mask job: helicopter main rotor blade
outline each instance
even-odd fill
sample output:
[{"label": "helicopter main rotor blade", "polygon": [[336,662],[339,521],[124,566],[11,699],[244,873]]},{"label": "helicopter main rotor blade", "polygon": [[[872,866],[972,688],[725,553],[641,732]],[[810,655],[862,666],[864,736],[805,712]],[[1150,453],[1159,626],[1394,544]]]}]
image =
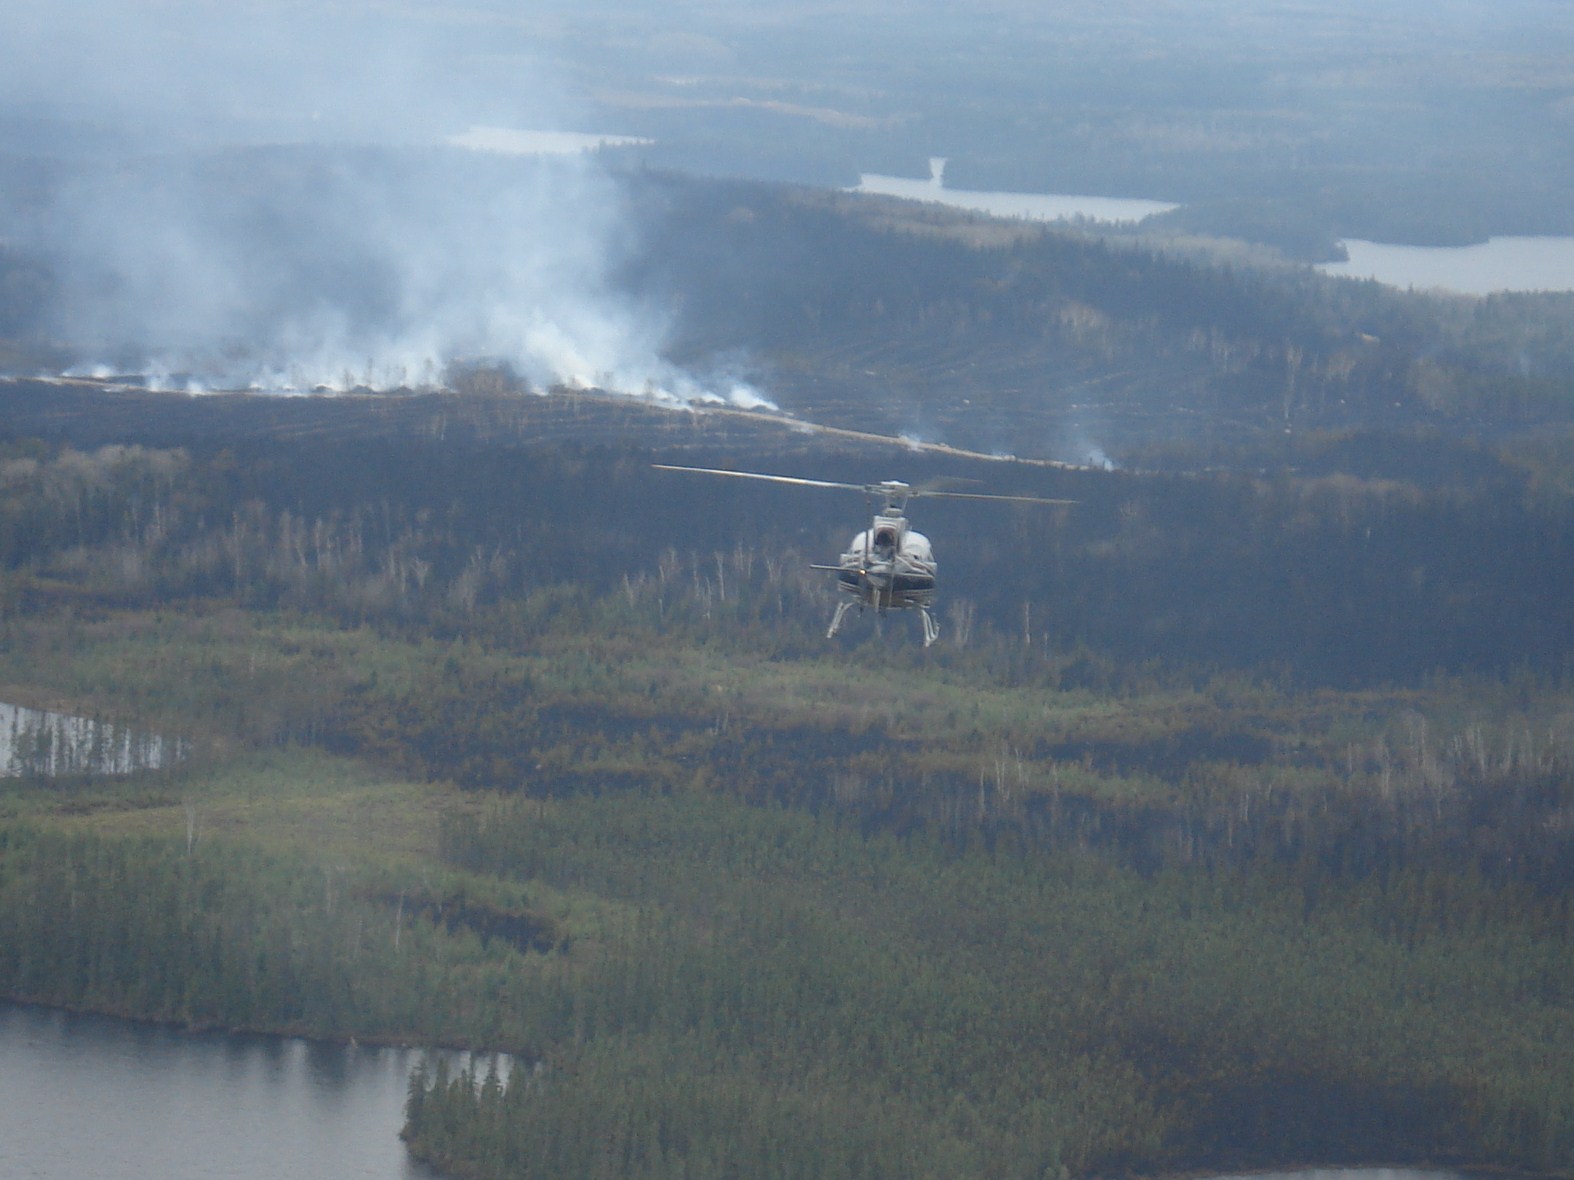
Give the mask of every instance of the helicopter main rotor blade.
[{"label": "helicopter main rotor blade", "polygon": [[941,498],[951,498],[1029,503],[1052,505],[1065,505],[1079,503],[1075,500],[1037,497],[1032,496],[916,490],[910,493],[910,497]]},{"label": "helicopter main rotor blade", "polygon": [[913,488],[896,481],[879,483],[859,484],[727,469],[716,469],[656,463],[651,466],[656,469],[750,479],[797,486],[856,491],[871,495],[906,498],[935,497],[1045,504],[1072,504],[1078,501],[1063,499],[1049,499],[1040,497],[975,493]]},{"label": "helicopter main rotor blade", "polygon": [[791,485],[835,489],[853,490],[862,492],[868,490],[867,485],[845,483],[797,477],[723,469],[714,469],[662,464],[652,464],[653,468],[664,470],[709,474],[732,477],[753,479]]},{"label": "helicopter main rotor blade", "polygon": [[913,486],[911,494],[916,495],[930,495],[953,490],[966,485],[978,485],[981,481],[975,478],[949,475],[932,477],[919,484]]}]

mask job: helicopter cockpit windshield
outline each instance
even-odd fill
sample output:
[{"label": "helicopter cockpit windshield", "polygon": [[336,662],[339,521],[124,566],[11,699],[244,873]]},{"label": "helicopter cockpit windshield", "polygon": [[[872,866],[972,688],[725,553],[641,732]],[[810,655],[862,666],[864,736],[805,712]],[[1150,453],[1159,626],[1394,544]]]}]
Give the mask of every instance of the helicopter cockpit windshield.
[{"label": "helicopter cockpit windshield", "polygon": [[869,539],[870,548],[873,556],[882,561],[892,560],[902,551],[904,537],[907,531],[905,517],[888,508],[877,515],[872,524]]}]

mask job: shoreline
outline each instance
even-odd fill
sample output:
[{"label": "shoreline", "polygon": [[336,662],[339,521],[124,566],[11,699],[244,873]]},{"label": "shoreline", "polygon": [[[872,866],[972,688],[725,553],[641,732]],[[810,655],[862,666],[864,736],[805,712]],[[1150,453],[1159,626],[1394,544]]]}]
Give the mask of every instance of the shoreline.
[{"label": "shoreline", "polygon": [[[1398,1172],[1421,1174],[1439,1179],[1457,1177],[1466,1180],[1574,1180],[1574,1171],[1533,1172],[1495,1164],[1450,1164],[1435,1162],[1397,1162],[1391,1160],[1361,1164],[1322,1164],[1299,1161],[1243,1169],[1193,1168],[1171,1171],[1120,1173],[1118,1178],[1092,1174],[1071,1180],[1287,1180],[1315,1175],[1334,1177],[1359,1173]],[[192,1023],[106,1009],[76,1006],[0,994],[0,1004],[62,1013],[79,1017],[96,1017],[161,1028],[195,1036],[213,1035],[294,1040],[349,1049],[367,1048],[400,1050],[409,1052],[467,1054],[474,1058],[512,1059],[529,1056],[507,1050],[452,1044],[423,1044],[382,1037],[361,1038],[353,1034],[320,1035],[296,1029],[279,1029]]]}]

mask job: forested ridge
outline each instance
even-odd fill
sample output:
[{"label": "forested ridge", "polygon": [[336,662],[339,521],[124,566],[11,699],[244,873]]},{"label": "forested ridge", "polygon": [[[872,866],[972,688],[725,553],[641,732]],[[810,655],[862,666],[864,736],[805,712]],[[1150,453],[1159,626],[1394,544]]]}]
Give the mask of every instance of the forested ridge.
[{"label": "forested ridge", "polygon": [[[1129,466],[1187,468],[1229,461],[1253,445],[1280,466],[1285,434],[1429,428],[1454,438],[1495,440],[1550,428],[1565,434],[1574,416],[1570,379],[1574,295],[1524,293],[1478,298],[1393,290],[1378,283],[1335,279],[1228,239],[1001,221],[912,202],[816,189],[633,170],[615,177],[625,225],[609,287],[665,326],[665,355],[706,381],[750,380],[787,411],[812,421],[999,452],[1082,461],[1101,453]],[[0,369],[14,374],[160,364],[161,341],[76,341],[60,326],[70,294],[51,257],[20,236],[0,248]],[[366,149],[357,156],[373,176],[394,185],[465,183],[498,194],[553,182],[545,164]],[[289,189],[299,175],[333,171],[333,157],[310,149],[271,148],[201,156],[185,163],[197,197],[229,193],[241,168],[251,184]],[[387,311],[383,287],[351,266],[345,274],[306,272],[348,301],[347,315],[373,318]],[[69,168],[19,160],[16,205],[45,207]],[[488,369],[435,373],[440,384],[524,387],[522,374]],[[156,191],[166,160],[125,162],[125,176]],[[226,346],[244,355],[245,339]]]},{"label": "forested ridge", "polygon": [[1372,1161],[1497,1166],[1564,1174],[1574,1168],[1570,892],[1574,879],[1567,613],[1558,595],[1571,524],[1556,451],[1334,434],[1301,442],[1302,470],[1177,476],[1010,466],[795,437],[780,461],[806,476],[985,479],[990,490],[1065,496],[1076,505],[972,517],[978,506],[916,503],[941,556],[943,640],[925,651],[905,618],[860,619],[827,643],[831,589],[813,569],[859,525],[862,502],[651,471],[651,461],[730,463],[760,446],[752,430],[645,431],[646,411],[591,401],[549,421],[479,394],[322,404],[240,399],[183,416],[113,392],[77,391],[97,411],[6,439],[0,459],[0,678],[7,696],[180,736],[191,754],[176,767],[117,778],[15,779],[0,790],[0,991],[18,998],[188,1023],[511,1050],[512,1077],[425,1068],[412,1079],[407,1137],[420,1155],[462,1175],[1081,1175]]},{"label": "forested ridge", "polygon": [[914,202],[775,186],[640,174],[630,186],[630,206],[647,244],[625,267],[629,289],[676,311],[674,353],[688,360],[745,348],[782,406],[807,418],[1021,454],[1082,459],[1087,442],[1137,464],[1175,446],[1192,461],[1294,431],[1433,427],[1454,435],[1492,437],[1570,419],[1569,342],[1574,296],[1504,293],[1482,299],[1393,289],[1374,282],[1335,279],[1254,253],[1228,240],[1051,227],[980,217]]}]

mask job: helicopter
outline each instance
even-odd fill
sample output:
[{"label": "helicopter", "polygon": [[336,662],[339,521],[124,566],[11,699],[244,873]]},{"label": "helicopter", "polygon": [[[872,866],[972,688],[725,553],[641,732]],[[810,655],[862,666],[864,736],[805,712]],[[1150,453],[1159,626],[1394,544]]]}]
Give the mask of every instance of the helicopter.
[{"label": "helicopter", "polygon": [[655,469],[759,480],[794,486],[857,491],[881,503],[868,528],[856,534],[835,565],[815,564],[810,568],[836,573],[837,588],[850,596],[838,603],[825,636],[836,637],[850,609],[872,607],[882,616],[890,610],[916,609],[921,618],[926,649],[939,638],[939,625],[931,610],[937,587],[937,565],[929,538],[911,527],[904,513],[908,500],[929,497],[1058,505],[1075,503],[1071,500],[938,490],[932,487],[917,488],[898,480],[858,484],[736,470],[653,464]]}]

